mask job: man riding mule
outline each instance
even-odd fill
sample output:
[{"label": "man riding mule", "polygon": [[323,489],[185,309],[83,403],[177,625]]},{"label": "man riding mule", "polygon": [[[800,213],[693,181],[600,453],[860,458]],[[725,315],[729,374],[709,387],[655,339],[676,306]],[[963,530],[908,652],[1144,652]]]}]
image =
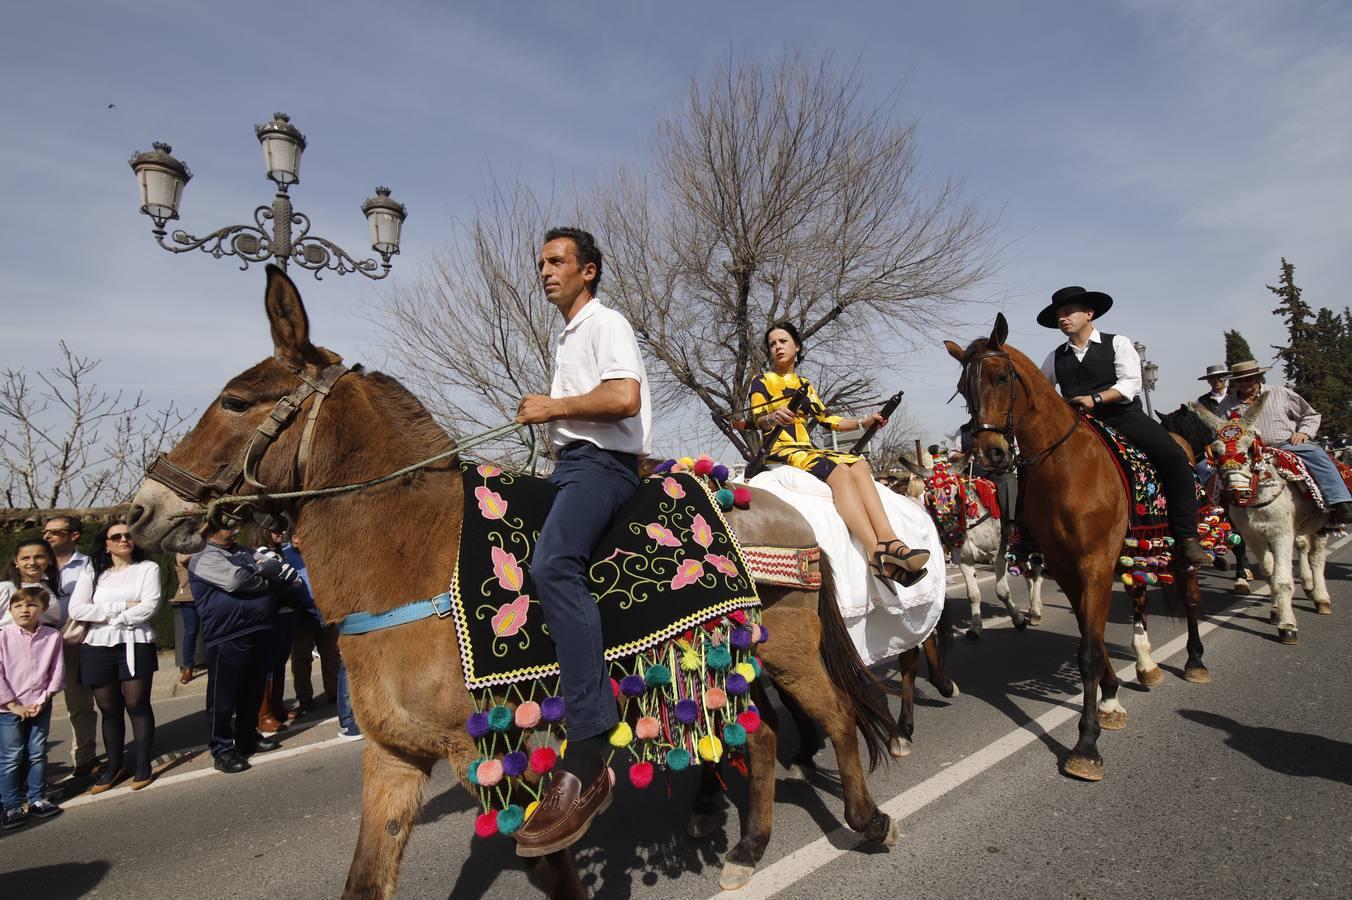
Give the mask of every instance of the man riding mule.
[{"label": "man riding mule", "polygon": [[604,654],[600,613],[588,587],[587,568],[594,549],[615,515],[639,486],[638,461],[651,452],[651,406],[645,367],[632,328],[620,313],[603,305],[596,295],[604,261],[591,233],[576,228],[555,228],[546,233],[537,266],[545,295],[563,317],[565,325],[556,341],[554,370],[549,397],[531,394],[521,400],[516,421],[527,425],[546,424],[558,459],[548,481],[559,489],[535,547],[531,572],[557,653],[569,732],[569,748],[535,814],[514,836],[519,856],[538,857],[571,846],[587,829],[593,817],[608,804],[613,782],[604,761],[608,752],[607,733],[619,722]]},{"label": "man riding mule", "polygon": [[1158,471],[1168,506],[1170,527],[1175,540],[1175,551],[1192,564],[1210,563],[1213,559],[1198,542],[1196,528],[1198,519],[1196,489],[1191,465],[1182,450],[1165,429],[1146,414],[1138,397],[1142,387],[1141,363],[1132,341],[1125,336],[1100,333],[1094,324],[1114,305],[1111,296],[1072,285],[1054,292],[1051,303],[1037,315],[1038,325],[1058,329],[1067,336],[1067,342],[1048,355],[1042,365],[1042,372],[1055,384],[1071,405],[1110,425],[1143,451]]},{"label": "man riding mule", "polygon": [[[468,726],[475,714],[514,733],[524,707],[504,689],[491,691],[492,716],[477,713],[446,585],[454,580],[468,514],[497,521],[506,514],[487,488],[477,504],[466,473],[495,467],[464,466],[459,455],[475,441],[518,428],[514,423],[456,445],[413,395],[391,377],[344,364],[340,356],[311,342],[308,316],[295,286],[279,268],[269,266],[265,301],[275,353],[232,378],[179,445],[155,460],[129,512],[138,543],[186,552],[200,550],[203,519],[286,516],[305,546],[314,594],[326,621],[343,622],[341,649],[349,672],[352,701],[364,735],[361,820],[343,896],[389,898],[395,891],[401,859],[416,820],[427,778],[439,759],[449,760],[461,782],[477,795],[490,761],[500,777],[528,785],[530,774],[509,775],[502,760],[484,761]],[[872,762],[884,755],[893,727],[886,708],[878,709],[868,687],[877,682],[860,661],[839,613],[834,576],[826,558],[817,554],[806,583],[758,587],[763,630],[774,635],[754,649],[765,676],[796,699],[834,743],[848,827],[888,846],[899,841],[898,824],[876,806],[867,789],[859,746],[861,732]],[[727,852],[721,884],[731,889],[749,881],[771,838],[774,807],[776,721],[760,678],[743,679],[761,718],[758,729],[743,729],[750,776],[740,838]],[[808,523],[772,495],[752,489],[749,509],[734,508],[725,515],[741,546],[817,550]],[[586,894],[565,849],[542,858],[558,893],[577,897]],[[520,585],[521,572],[502,573],[487,580]],[[490,636],[516,626],[495,615]],[[487,558],[491,547],[479,542],[469,549]]]}]

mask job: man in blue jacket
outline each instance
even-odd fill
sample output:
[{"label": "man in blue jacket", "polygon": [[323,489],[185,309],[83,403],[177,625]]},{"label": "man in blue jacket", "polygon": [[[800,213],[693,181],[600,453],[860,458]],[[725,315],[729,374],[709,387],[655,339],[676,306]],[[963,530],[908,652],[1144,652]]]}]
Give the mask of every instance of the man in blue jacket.
[{"label": "man in blue jacket", "polygon": [[189,583],[201,621],[208,668],[206,708],[210,727],[209,747],[218,770],[233,774],[249,769],[248,755],[275,749],[280,745],[261,736],[256,727],[270,665],[271,632],[278,588],[294,588],[300,581],[294,569],[273,555],[256,555],[252,549],[235,544],[238,529],[207,526],[205,547],[188,562]]}]

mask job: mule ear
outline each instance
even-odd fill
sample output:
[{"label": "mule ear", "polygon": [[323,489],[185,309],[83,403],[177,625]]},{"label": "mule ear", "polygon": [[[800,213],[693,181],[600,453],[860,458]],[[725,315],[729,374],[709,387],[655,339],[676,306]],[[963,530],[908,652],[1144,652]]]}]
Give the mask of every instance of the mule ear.
[{"label": "mule ear", "polygon": [[265,293],[265,307],[270,323],[276,358],[297,370],[318,355],[310,341],[308,317],[299,293],[291,279],[277,266],[269,264],[267,268],[267,281]]},{"label": "mule ear", "polygon": [[1002,312],[998,313],[987,345],[987,349],[993,349],[997,350],[1002,348],[1008,336],[1008,324]]},{"label": "mule ear", "polygon": [[925,468],[917,463],[910,460],[903,454],[898,453],[898,462],[909,472],[913,475],[923,479],[927,474]]},{"label": "mule ear", "polygon": [[1214,414],[1207,408],[1197,403],[1193,402],[1186,405],[1188,409],[1192,410],[1210,430],[1213,435],[1224,425],[1224,420]]},{"label": "mule ear", "polygon": [[963,348],[951,340],[945,340],[944,345],[950,355],[957,361],[962,362],[965,354]]}]

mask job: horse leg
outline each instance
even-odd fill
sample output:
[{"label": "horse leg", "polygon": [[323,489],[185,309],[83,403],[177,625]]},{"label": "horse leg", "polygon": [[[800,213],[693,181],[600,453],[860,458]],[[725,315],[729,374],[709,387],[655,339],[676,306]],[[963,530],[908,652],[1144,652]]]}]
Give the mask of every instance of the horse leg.
[{"label": "horse leg", "polygon": [[1041,564],[1030,563],[1026,576],[1029,593],[1029,601],[1028,624],[1032,626],[1039,626],[1042,620],[1043,611],[1041,593],[1044,576],[1043,568]]},{"label": "horse leg", "polygon": [[590,897],[590,892],[582,883],[574,863],[571,850],[566,849],[548,854],[539,859],[537,867],[538,876],[545,890],[546,895],[554,900],[571,900],[578,898],[585,900]]},{"label": "horse leg", "polygon": [[[717,764],[706,764],[700,766],[700,780],[687,824],[686,832],[689,837],[698,840],[705,838],[715,831],[721,823],[721,815],[719,799],[723,790],[717,772]],[[757,707],[764,712],[765,706]]]},{"label": "horse leg", "polygon": [[958,564],[970,606],[969,627],[965,637],[970,641],[976,641],[980,639],[982,632],[982,597],[975,573],[974,562],[970,553],[969,547],[965,545],[958,553]]},{"label": "horse leg", "polygon": [[1012,623],[1017,630],[1022,630],[1026,628],[1028,623],[1023,613],[1017,606],[1013,600],[1008,577],[1009,561],[1001,545],[997,549],[994,563],[996,596],[1004,605],[1011,618]]},{"label": "horse leg", "polygon": [[781,701],[792,719],[799,736],[799,749],[786,769],[785,780],[792,783],[808,783],[808,772],[815,769],[814,755],[824,746],[824,740],[819,729],[814,721],[788,691],[781,689],[779,692]]},{"label": "horse leg", "polygon": [[358,839],[343,893],[344,900],[375,898],[386,900],[394,895],[402,856],[421,802],[423,789],[435,760],[406,756],[387,749],[369,737],[363,755],[362,806]]},{"label": "horse leg", "polygon": [[1103,760],[1097,748],[1097,742],[1101,728],[1097,709],[1100,685],[1105,664],[1102,636],[1105,628],[1111,592],[1105,576],[1087,576],[1076,610],[1081,636],[1077,658],[1083,689],[1083,703],[1077,742],[1061,769],[1066,775],[1088,781],[1100,781],[1103,776]]},{"label": "horse leg", "polygon": [[1193,683],[1211,683],[1212,677],[1202,660],[1204,649],[1201,641],[1199,616],[1201,607],[1200,591],[1197,582],[1196,570],[1185,566],[1180,566],[1175,575],[1175,583],[1166,589],[1180,592],[1182,604],[1186,614],[1188,638],[1186,643],[1187,657],[1184,668],[1184,680]]},{"label": "horse leg", "polygon": [[1136,655],[1136,672],[1138,683],[1148,688],[1158,686],[1164,679],[1163,673],[1153,658],[1151,643],[1148,636],[1147,605],[1147,592],[1142,588],[1134,587],[1128,591],[1132,598],[1134,606],[1133,615],[1133,645]]},{"label": "horse leg", "polygon": [[[768,844],[772,830],[774,798],[777,735],[772,724],[762,720],[760,727],[748,734],[745,749],[749,763],[749,788],[748,807],[740,818],[740,840],[726,855],[720,879],[720,887],[725,890],[734,890],[745,886],[750,879]],[[757,688],[755,699],[758,710],[767,706],[764,691]]]},{"label": "horse leg", "polygon": [[894,738],[889,749],[892,756],[898,758],[909,756],[911,752],[914,727],[914,689],[915,675],[919,659],[919,648],[912,648],[898,655],[898,664],[902,681],[901,709],[898,718],[898,737]]},{"label": "horse leg", "polygon": [[1326,584],[1325,572],[1328,538],[1326,534],[1318,533],[1311,537],[1311,549],[1309,555],[1309,562],[1312,570],[1313,590],[1311,597],[1315,605],[1315,612],[1322,615],[1332,615],[1331,600]]},{"label": "horse leg", "polygon": [[946,636],[941,636],[938,631],[949,627],[945,612],[933,633],[922,644],[928,668],[928,680],[944,698],[951,699],[960,695],[960,691],[955,681],[948,676],[946,665],[947,655],[944,651]]},{"label": "horse leg", "polygon": [[1119,698],[1120,683],[1109,658],[1105,644],[1100,640],[1099,655],[1102,660],[1102,673],[1099,683],[1098,717],[1100,726],[1105,729],[1118,730],[1126,727],[1127,713]]}]

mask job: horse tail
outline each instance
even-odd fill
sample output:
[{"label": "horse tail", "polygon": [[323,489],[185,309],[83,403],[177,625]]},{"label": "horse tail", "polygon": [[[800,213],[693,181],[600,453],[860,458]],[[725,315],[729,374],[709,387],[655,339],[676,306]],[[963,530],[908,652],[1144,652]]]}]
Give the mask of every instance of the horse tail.
[{"label": "horse tail", "polygon": [[819,560],[821,578],[818,612],[822,630],[821,653],[828,676],[834,685],[847,695],[868,752],[870,771],[874,770],[880,760],[889,758],[886,750],[896,729],[886,702],[886,693],[897,693],[894,689],[886,687],[862,661],[848,633],[839,609],[834,572],[827,556],[823,553]]}]

